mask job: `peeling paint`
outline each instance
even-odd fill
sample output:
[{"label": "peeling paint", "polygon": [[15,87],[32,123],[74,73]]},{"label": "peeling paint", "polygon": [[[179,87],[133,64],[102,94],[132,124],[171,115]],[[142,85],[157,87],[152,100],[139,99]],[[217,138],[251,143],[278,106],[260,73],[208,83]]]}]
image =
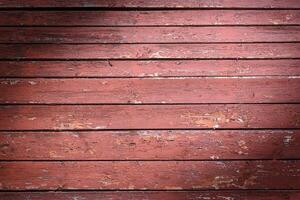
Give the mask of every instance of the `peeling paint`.
[{"label": "peeling paint", "polygon": [[32,121],[38,119],[35,117],[32,117],[28,118],[28,120]]},{"label": "peeling paint", "polygon": [[294,141],[294,140],[293,136],[289,135],[285,136],[284,135],[283,142],[286,147],[287,146],[293,141]]},{"label": "peeling paint", "polygon": [[34,81],[29,81],[27,82],[31,85],[36,85],[38,83]]}]

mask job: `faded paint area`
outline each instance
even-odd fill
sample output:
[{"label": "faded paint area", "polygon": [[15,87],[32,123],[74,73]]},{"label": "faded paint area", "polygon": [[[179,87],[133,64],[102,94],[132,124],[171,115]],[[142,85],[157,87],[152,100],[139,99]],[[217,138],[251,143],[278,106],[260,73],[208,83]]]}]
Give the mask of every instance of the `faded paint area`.
[{"label": "faded paint area", "polygon": [[171,200],[281,200],[285,199],[296,200],[300,199],[300,19],[300,0],[189,0],[185,1],[179,0],[73,0],[69,2],[60,0],[0,0],[0,102],[0,200]]}]

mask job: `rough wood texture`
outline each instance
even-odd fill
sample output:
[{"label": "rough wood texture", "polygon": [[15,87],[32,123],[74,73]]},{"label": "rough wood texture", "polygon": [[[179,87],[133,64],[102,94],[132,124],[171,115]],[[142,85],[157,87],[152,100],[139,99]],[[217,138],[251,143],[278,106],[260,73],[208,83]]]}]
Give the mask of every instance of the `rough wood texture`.
[{"label": "rough wood texture", "polygon": [[89,44],[83,45],[69,44],[22,44],[0,44],[0,59],[170,59],[174,58],[181,59],[237,59],[273,58],[300,58],[300,43],[255,43],[253,44],[97,44]]},{"label": "rough wood texture", "polygon": [[32,28],[33,27],[4,27],[0,28],[0,43],[174,43],[225,42],[295,42],[300,41],[300,27],[294,26],[255,26],[253,27],[154,27],[73,27],[44,27],[40,28],[36,27]]},{"label": "rough wood texture", "polygon": [[300,159],[300,131],[296,130],[260,131],[188,131],[180,130],[182,131],[118,131],[112,132],[108,131],[100,132],[4,132],[0,133],[0,160],[193,160],[199,160],[204,159],[208,160],[229,159]]},{"label": "rough wood texture", "polygon": [[36,129],[40,130],[57,129],[63,130],[70,129],[78,130],[79,129],[164,129],[187,128],[243,128],[247,129],[256,128],[300,128],[300,104],[255,104],[223,105],[219,105],[122,105],[80,106],[76,105],[62,106],[4,106],[0,107],[0,126],[1,130],[31,130]]},{"label": "rough wood texture", "polygon": [[99,162],[85,162],[0,162],[0,173],[1,181],[0,190],[33,190],[90,189],[126,189],[130,190],[139,189],[164,189],[168,190],[191,189],[300,189],[300,161],[254,161],[250,162],[242,161],[232,161],[228,162],[212,161],[147,161]]},{"label": "rough wood texture", "polygon": [[25,200],[23,199],[32,200],[54,200],[52,199],[61,200],[79,200],[83,199],[90,200],[138,200],[144,199],[159,200],[193,200],[197,199],[201,200],[205,200],[209,199],[214,200],[257,200],[298,200],[300,197],[300,191],[238,191],[230,190],[228,191],[190,191],[186,192],[174,191],[137,191],[97,192],[25,192],[6,192],[0,193],[0,198],[3,200]]},{"label": "rough wood texture", "polygon": [[[25,79],[0,79],[0,103],[36,103],[48,103],[61,104],[70,103],[74,104],[97,103],[104,103],[108,104],[117,103],[123,104],[164,103],[296,103],[300,102],[300,77],[260,77],[220,78],[213,77],[209,78],[170,78],[130,79]],[[180,95],[177,94],[180,90]]]},{"label": "rough wood texture", "polygon": [[246,0],[241,0],[237,1],[233,0],[225,0],[227,1],[219,0],[184,0],[186,1],[178,0],[138,0],[73,0],[69,2],[58,0],[28,0],[24,1],[18,0],[13,1],[9,0],[0,0],[0,7],[7,8],[32,8],[32,7],[36,8],[41,7],[45,8],[54,7],[61,7],[65,8],[72,7],[86,8],[90,7],[111,8],[300,8],[299,1],[297,0],[255,0],[255,2]]},{"label": "rough wood texture", "polygon": [[300,20],[300,0],[152,0],[74,0],[69,2],[60,0],[0,0],[0,192],[0,200],[48,200],[52,199],[81,200],[111,199],[128,200],[152,199],[161,200],[288,200],[300,200]]},{"label": "rough wood texture", "polygon": [[41,11],[0,11],[0,26],[150,26],[161,25],[165,26],[180,25],[300,25],[300,10],[183,10],[161,11],[154,10],[156,11]]},{"label": "rough wood texture", "polygon": [[16,61],[0,61],[0,77],[150,77],[183,76],[257,76],[288,75],[293,76],[300,75],[300,60],[296,59],[291,60],[287,59],[282,60],[196,60],[158,61],[148,60],[150,61],[85,61]]}]

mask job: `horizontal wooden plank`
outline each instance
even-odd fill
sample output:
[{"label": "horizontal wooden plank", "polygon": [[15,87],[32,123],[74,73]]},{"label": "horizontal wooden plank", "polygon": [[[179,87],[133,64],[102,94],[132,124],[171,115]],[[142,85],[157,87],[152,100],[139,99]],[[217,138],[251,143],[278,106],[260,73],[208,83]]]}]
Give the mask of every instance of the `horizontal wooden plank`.
[{"label": "horizontal wooden plank", "polygon": [[300,27],[296,26],[252,26],[250,27],[154,27],[73,27],[44,27],[40,28],[34,27],[4,27],[0,28],[0,43],[178,43],[221,42],[296,42],[300,41]]},{"label": "horizontal wooden plank", "polygon": [[188,60],[166,61],[99,61],[16,61],[0,61],[0,77],[154,77],[177,76],[245,76],[276,75],[288,75],[293,76],[300,75],[300,59],[291,59],[277,60],[273,60]]},{"label": "horizontal wooden plank", "polygon": [[113,0],[74,0],[70,2],[67,2],[59,0],[28,0],[24,1],[18,0],[14,1],[8,0],[0,0],[0,7],[5,8],[36,8],[59,7],[67,8],[71,7],[84,8],[90,7],[95,8],[300,8],[299,2],[296,0],[256,0],[255,2],[244,0],[237,1],[233,0],[228,0],[224,1],[218,0],[187,0],[183,1],[179,0],[154,0],[150,1],[144,0],[123,0],[119,1]]},{"label": "horizontal wooden plank", "polygon": [[3,200],[25,200],[23,199],[32,200],[72,200],[76,199],[101,200],[115,199],[120,200],[139,200],[143,199],[160,200],[189,200],[196,199],[203,200],[207,199],[220,200],[228,199],[233,200],[264,200],[268,199],[277,200],[298,200],[300,197],[300,192],[296,190],[297,191],[258,191],[260,190],[252,191],[238,191],[233,190],[229,191],[118,191],[86,192],[0,192],[0,198]]},{"label": "horizontal wooden plank", "polygon": [[300,58],[300,43],[252,43],[250,44],[84,44],[84,45],[68,44],[0,44],[0,59],[170,59],[174,58],[181,59],[236,59],[274,58]]},{"label": "horizontal wooden plank", "polygon": [[[166,103],[295,103],[300,102],[300,77],[244,77],[236,78],[220,77],[198,78],[172,78],[124,79],[0,79],[0,103],[27,103],[31,104],[48,103],[60,104],[73,103],[71,104],[100,103],[108,104],[115,103],[121,104]],[[177,94],[179,90],[181,95]]]},{"label": "horizontal wooden plank", "polygon": [[191,160],[248,159],[300,159],[300,131],[296,130],[284,131],[286,130],[270,131],[225,131],[219,130],[217,131],[121,131],[111,132],[107,131],[99,132],[2,132],[0,135],[0,160],[187,160]]},{"label": "horizontal wooden plank", "polygon": [[256,128],[300,128],[300,104],[249,104],[223,105],[218,105],[119,105],[84,105],[80,106],[76,105],[54,106],[0,106],[0,126],[1,130],[31,130],[36,129],[41,130],[58,129],[62,130],[71,129],[150,129],[201,128],[243,128],[247,129]]},{"label": "horizontal wooden plank", "polygon": [[212,161],[145,161],[101,162],[28,162],[18,162],[0,162],[0,173],[1,181],[0,190],[25,190],[32,189],[36,190],[85,189],[126,189],[130,190],[139,189],[165,189],[169,190],[190,189],[300,189],[300,161],[232,161],[228,162]]},{"label": "horizontal wooden plank", "polygon": [[158,25],[162,26],[183,25],[300,25],[300,10],[177,10],[165,11],[153,10],[151,11],[0,11],[0,26],[154,26]]}]

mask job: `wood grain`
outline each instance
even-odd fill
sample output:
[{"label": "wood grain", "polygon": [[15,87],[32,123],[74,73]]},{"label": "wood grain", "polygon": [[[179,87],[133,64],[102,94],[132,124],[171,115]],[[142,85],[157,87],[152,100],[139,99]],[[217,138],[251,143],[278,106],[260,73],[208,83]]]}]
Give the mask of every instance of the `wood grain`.
[{"label": "wood grain", "polygon": [[272,60],[195,60],[159,61],[150,60],[146,61],[117,61],[113,60],[109,61],[16,61],[0,61],[0,77],[146,77],[187,76],[269,76],[286,75],[293,76],[300,75],[300,59],[290,59],[278,60],[274,59]]},{"label": "wood grain", "polygon": [[87,44],[83,45],[69,44],[9,44],[0,44],[0,59],[170,59],[174,58],[179,59],[244,59],[291,58],[300,58],[300,43],[254,43],[250,44]]},{"label": "wood grain", "polygon": [[225,130],[211,131],[181,131],[116,131],[112,132],[108,131],[96,132],[3,132],[0,135],[0,160],[199,160],[203,159],[207,160],[242,159],[300,159],[300,131],[296,130],[282,130],[272,131],[268,130],[256,131],[229,131]]},{"label": "wood grain", "polygon": [[0,28],[0,43],[194,43],[223,42],[296,42],[300,41],[300,27],[294,26],[251,26],[249,27],[41,27],[4,27]]},{"label": "wood grain", "polygon": [[229,104],[226,105],[220,104],[218,105],[118,105],[84,105],[80,106],[76,105],[60,106],[0,106],[0,126],[1,130],[47,130],[51,129],[68,130],[72,129],[76,130],[89,129],[95,129],[99,130],[104,129],[173,129],[180,128],[184,129],[207,128],[242,128],[246,129],[257,128],[300,128],[300,104],[239,104],[235,105]]},{"label": "wood grain", "polygon": [[0,171],[1,183],[0,190],[54,190],[95,189],[99,190],[108,189],[123,189],[132,190],[137,189],[152,190],[206,189],[300,189],[300,174],[299,176],[300,165],[300,161],[255,161],[251,162],[243,161],[232,161],[228,162],[212,161],[186,161],[182,162],[176,161],[151,161],[95,162],[30,162],[0,162]]},{"label": "wood grain", "polygon": [[228,200],[274,200],[300,200],[300,42],[300,0],[239,0],[152,0],[74,0],[69,2],[58,0],[35,0],[21,1],[0,0],[0,193],[0,200],[42,199],[49,200],[117,199],[122,200],[154,199],[159,200],[195,199]]},{"label": "wood grain", "polygon": [[0,26],[157,26],[192,25],[300,25],[300,10],[170,10],[165,11],[153,10],[151,11],[0,11]]},{"label": "wood grain", "polygon": [[298,0],[257,0],[254,2],[243,0],[238,1],[232,0],[220,1],[222,0],[187,0],[183,1],[179,0],[154,0],[150,1],[144,0],[124,0],[120,1],[114,0],[72,0],[71,2],[67,2],[58,0],[28,0],[24,1],[18,0],[13,1],[9,0],[1,0],[0,7],[5,8],[50,8],[61,7],[66,8],[70,7],[85,8],[89,7],[98,8],[163,8],[300,8]]},{"label": "wood grain", "polygon": [[[43,103],[64,104],[68,103],[77,104],[93,104],[98,103],[113,104],[111,103],[122,104],[165,103],[300,103],[300,77],[260,77],[220,78],[212,77],[210,78],[177,78],[123,79],[0,79],[0,103],[23,103],[36,104]],[[181,95],[177,94],[179,90]]]},{"label": "wood grain", "polygon": [[298,200],[300,197],[300,193],[298,190],[292,191],[257,191],[240,191],[230,190],[228,191],[125,191],[93,192],[0,192],[0,198],[3,200],[25,200],[23,199],[32,200],[54,200],[52,199],[61,200],[88,199],[89,200],[106,200],[110,199],[123,200],[139,200],[143,199],[160,200],[164,199],[165,200],[187,200],[198,199],[203,200],[207,199],[220,200],[228,199],[235,200],[264,200],[268,199],[277,200]]}]

